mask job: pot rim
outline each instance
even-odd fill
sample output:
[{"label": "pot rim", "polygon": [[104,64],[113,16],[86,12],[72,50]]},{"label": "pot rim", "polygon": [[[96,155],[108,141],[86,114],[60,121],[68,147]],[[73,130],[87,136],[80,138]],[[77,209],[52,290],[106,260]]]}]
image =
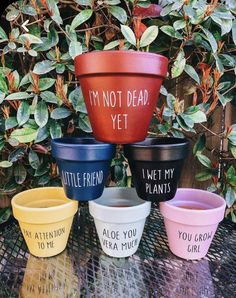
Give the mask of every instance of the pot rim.
[{"label": "pot rim", "polygon": [[116,145],[108,143],[99,142],[95,138],[91,137],[83,137],[79,138],[73,137],[64,137],[62,138],[56,138],[51,141],[52,153],[53,157],[64,160],[79,161],[90,161],[109,160],[113,158],[115,154]]},{"label": "pot rim", "polygon": [[[27,190],[19,193],[14,196],[11,202],[12,202],[13,214],[16,219],[20,222],[36,224],[44,224],[53,223],[57,222],[62,221],[70,217],[74,216],[78,209],[78,201],[68,199],[65,195],[62,187],[41,187]],[[24,206],[31,201],[36,202],[38,196],[38,201],[42,201],[45,203],[50,202],[54,199],[65,203],[55,206],[42,208],[36,207],[30,207]],[[22,200],[24,202],[18,202]]]},{"label": "pot rim", "polygon": [[[186,138],[166,137],[148,137],[143,141],[124,145],[124,154],[127,158],[131,160],[150,161],[170,161],[183,159],[187,156],[188,152],[189,142]],[[172,144],[167,142],[172,141]]]},{"label": "pot rim", "polygon": [[[181,223],[185,225],[200,226],[207,226],[217,224],[224,218],[224,212],[226,207],[226,203],[224,199],[218,195],[205,190],[200,189],[188,188],[177,188],[176,194],[174,198],[168,201],[164,202],[160,202],[160,211],[163,217],[166,218],[174,223],[175,222]],[[175,205],[175,203],[182,202],[187,206],[188,200],[183,200],[179,199],[179,196],[184,198],[184,197],[188,196],[192,199],[188,202],[193,202],[207,206],[211,206],[210,209],[203,210],[189,209],[181,208]],[[212,204],[213,202],[219,206],[214,207]]]},{"label": "pot rim", "polygon": [[[168,62],[168,58],[160,54],[130,50],[124,51],[115,50],[107,51],[98,50],[82,54],[75,57],[75,72],[77,77],[96,74],[101,73],[101,74],[122,73],[132,74],[137,75],[144,74],[148,75],[159,76],[165,78],[167,74]],[[142,67],[140,67],[142,62],[141,59],[144,59]],[[117,58],[119,61],[115,64]]]},{"label": "pot rim", "polygon": [[[128,224],[126,223],[136,222],[144,219],[150,214],[151,208],[151,202],[142,200],[137,194],[135,188],[121,187],[108,187],[105,188],[101,197],[95,200],[89,202],[89,210],[90,214],[95,218],[93,219],[99,220],[105,223]],[[113,199],[114,204],[119,204],[118,200],[122,204],[133,202],[136,205],[124,207],[115,207],[110,205],[104,205],[103,200],[111,204]]]}]

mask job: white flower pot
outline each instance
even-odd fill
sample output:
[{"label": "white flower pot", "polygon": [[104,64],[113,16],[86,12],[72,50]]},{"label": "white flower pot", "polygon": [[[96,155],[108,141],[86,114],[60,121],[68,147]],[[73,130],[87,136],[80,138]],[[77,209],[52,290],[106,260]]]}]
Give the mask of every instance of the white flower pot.
[{"label": "white flower pot", "polygon": [[89,209],[90,213],[94,218],[96,228],[102,249],[108,255],[112,257],[128,257],[132,255],[137,251],[144,227],[146,218],[150,213],[151,207],[151,203],[140,199],[137,195],[135,189],[131,188],[111,187],[105,189],[102,196],[99,199],[89,202]]}]

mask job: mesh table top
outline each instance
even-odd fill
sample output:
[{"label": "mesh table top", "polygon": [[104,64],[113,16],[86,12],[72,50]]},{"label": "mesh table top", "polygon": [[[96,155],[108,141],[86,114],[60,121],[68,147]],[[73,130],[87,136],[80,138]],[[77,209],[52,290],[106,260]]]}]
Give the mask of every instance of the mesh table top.
[{"label": "mesh table top", "polygon": [[102,252],[92,218],[89,216],[87,207],[81,207],[80,216],[75,219],[66,250],[58,256],[50,258],[36,258],[29,254],[17,223],[8,224],[0,233],[0,298],[17,297],[35,298],[46,297],[54,298],[61,297],[110,297],[120,298],[127,297],[131,298],[160,297],[175,298],[208,297],[221,297],[232,298],[236,297],[236,225],[226,221],[220,224],[207,257],[198,261],[186,261],[174,256],[168,249],[166,235],[163,222],[158,209],[153,209],[147,221],[141,242],[137,253],[129,258],[121,259],[110,258]]}]

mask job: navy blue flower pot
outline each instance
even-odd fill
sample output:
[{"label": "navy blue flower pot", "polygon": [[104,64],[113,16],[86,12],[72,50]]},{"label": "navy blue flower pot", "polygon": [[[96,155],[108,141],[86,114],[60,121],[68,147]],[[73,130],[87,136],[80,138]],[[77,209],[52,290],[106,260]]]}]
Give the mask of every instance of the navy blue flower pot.
[{"label": "navy blue flower pot", "polygon": [[56,159],[65,193],[68,198],[83,201],[87,201],[97,199],[102,195],[105,183],[109,172],[111,160],[115,154],[115,145],[99,142],[92,138],[86,137],[88,138],[60,138],[52,140],[52,154]]},{"label": "navy blue flower pot", "polygon": [[124,153],[128,160],[133,178],[135,188],[139,197],[145,200],[156,202],[164,201],[172,199],[176,193],[178,181],[180,177],[184,159],[187,155],[188,151],[188,142],[186,139],[167,137],[162,138],[146,138],[145,141],[126,145],[124,147]]}]

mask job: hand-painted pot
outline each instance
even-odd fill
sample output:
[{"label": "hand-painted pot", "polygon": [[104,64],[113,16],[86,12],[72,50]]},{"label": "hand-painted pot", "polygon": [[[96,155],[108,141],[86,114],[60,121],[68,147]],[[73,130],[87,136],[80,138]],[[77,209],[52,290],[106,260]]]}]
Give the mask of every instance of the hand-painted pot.
[{"label": "hand-painted pot", "polygon": [[65,193],[68,198],[82,201],[86,201],[96,199],[102,195],[105,183],[109,172],[111,160],[115,154],[115,145],[99,142],[92,138],[86,137],[88,138],[60,138],[52,140],[52,154],[56,159]]},{"label": "hand-painted pot", "polygon": [[204,190],[196,189],[180,188],[173,199],[167,202],[160,203],[160,211],[163,216],[169,244],[169,247],[173,254],[185,259],[199,259],[207,255],[207,253],[219,223],[224,217],[224,215],[226,204],[224,199],[218,195]]},{"label": "hand-painted pot", "polygon": [[49,257],[57,255],[65,249],[68,239],[74,215],[78,209],[78,202],[76,201],[69,200],[65,195],[62,187],[46,187],[44,188],[37,188],[25,191],[18,194],[12,199],[13,215],[18,221],[24,238],[31,254],[38,257]]},{"label": "hand-painted pot", "polygon": [[151,203],[140,199],[133,188],[127,188],[111,187],[105,189],[102,196],[97,200],[89,202],[89,212],[94,218],[96,228],[102,249],[107,255],[118,258],[131,256],[133,254],[137,251],[144,227],[146,218],[150,213]]},{"label": "hand-painted pot", "polygon": [[144,52],[126,51],[96,51],[77,56],[75,59],[75,71],[81,86],[93,131],[96,139],[102,141],[114,143],[128,143],[140,141],[145,139],[152,115],[159,95],[159,91],[163,80],[166,77],[168,65],[168,60],[166,57],[156,54]]},{"label": "hand-painted pot", "polygon": [[124,153],[128,160],[134,181],[134,185],[140,198],[156,202],[168,200],[174,197],[177,189],[177,184],[180,177],[184,159],[187,155],[188,149],[188,141],[185,139],[163,137],[165,138],[146,138],[145,141],[127,145],[124,146]]}]

